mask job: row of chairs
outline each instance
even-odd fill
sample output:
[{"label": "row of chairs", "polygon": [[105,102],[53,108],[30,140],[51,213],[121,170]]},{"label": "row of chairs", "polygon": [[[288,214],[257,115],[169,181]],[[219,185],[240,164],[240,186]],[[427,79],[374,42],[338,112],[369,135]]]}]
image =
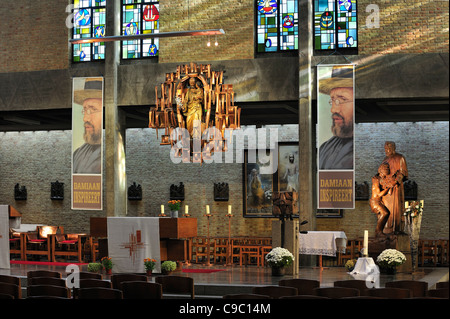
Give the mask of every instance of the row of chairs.
[{"label": "row of chairs", "polygon": [[336,299],[340,298],[365,299],[394,299],[417,298],[427,299],[444,298],[449,298],[449,289],[448,282],[440,282],[436,284],[436,289],[428,289],[428,283],[421,281],[411,281],[407,280],[387,282],[384,288],[368,288],[365,280],[351,280],[335,281],[333,287],[320,287],[320,281],[309,279],[284,279],[279,281],[278,286],[263,286],[253,287],[252,293],[236,294],[231,294],[223,296],[224,299]]},{"label": "row of chairs", "polygon": [[[39,299],[43,298],[64,299],[161,299],[163,294],[176,295],[195,299],[194,283],[193,279],[189,277],[179,276],[159,276],[155,278],[155,282],[149,282],[147,276],[136,274],[115,274],[111,276],[111,280],[103,280],[102,275],[88,272],[79,272],[79,287],[70,289],[68,288],[66,279],[63,279],[61,273],[54,271],[31,271],[27,273],[27,286],[26,288],[27,298]],[[22,299],[21,281],[20,277],[4,275],[0,275],[0,297],[12,299]]]},{"label": "row of chairs", "polygon": [[265,258],[272,248],[272,239],[269,237],[234,237],[230,238],[218,237],[212,237],[208,238],[203,236],[193,237],[190,241],[191,251],[191,261],[196,263],[211,262],[215,264],[232,263],[241,265],[255,265],[259,267],[262,267],[266,265]]},{"label": "row of chairs", "polygon": [[46,260],[55,262],[56,259],[61,257],[65,259],[73,257],[77,259],[81,264],[87,255],[91,256],[95,256],[93,239],[89,235],[83,234],[65,234],[62,226],[37,226],[35,231],[18,233],[10,230],[10,254],[19,256],[20,260],[27,260],[28,256],[46,257]]}]

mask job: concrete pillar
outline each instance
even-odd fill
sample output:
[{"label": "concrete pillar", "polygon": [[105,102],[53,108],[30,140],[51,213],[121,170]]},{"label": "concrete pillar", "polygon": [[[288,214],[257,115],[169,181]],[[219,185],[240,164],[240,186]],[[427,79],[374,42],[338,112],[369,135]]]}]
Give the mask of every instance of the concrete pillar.
[{"label": "concrete pillar", "polygon": [[[312,69],[313,41],[312,1],[306,0],[300,0],[299,3],[299,207],[300,221],[307,220],[308,224],[302,226],[302,230],[316,230],[315,214],[317,206],[314,195],[315,191],[316,157],[315,128],[315,123],[313,122],[312,95],[313,82]],[[310,257],[302,256],[301,266],[307,266],[313,263]]]},{"label": "concrete pillar", "polygon": [[[117,104],[118,84],[118,68],[120,60],[120,41],[105,42],[105,90],[104,102],[105,104],[105,161],[106,165],[105,174],[105,188],[106,216],[125,216],[127,211],[127,198],[126,185],[125,162],[125,129],[124,116],[120,111]],[[120,35],[120,1],[108,1],[106,8],[106,31],[108,36]]]}]

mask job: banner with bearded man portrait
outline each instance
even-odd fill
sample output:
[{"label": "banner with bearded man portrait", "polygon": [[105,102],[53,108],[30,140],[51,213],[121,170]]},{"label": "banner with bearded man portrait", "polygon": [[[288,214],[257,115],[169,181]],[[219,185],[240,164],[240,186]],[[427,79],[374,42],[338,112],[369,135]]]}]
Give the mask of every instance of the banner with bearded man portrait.
[{"label": "banner with bearded man portrait", "polygon": [[354,65],[317,65],[317,79],[318,143],[318,209],[345,209],[354,208],[354,119],[355,115]]},{"label": "banner with bearded man portrait", "polygon": [[102,192],[103,122],[103,78],[99,77],[73,78],[72,122],[72,209],[93,210],[102,210]]}]

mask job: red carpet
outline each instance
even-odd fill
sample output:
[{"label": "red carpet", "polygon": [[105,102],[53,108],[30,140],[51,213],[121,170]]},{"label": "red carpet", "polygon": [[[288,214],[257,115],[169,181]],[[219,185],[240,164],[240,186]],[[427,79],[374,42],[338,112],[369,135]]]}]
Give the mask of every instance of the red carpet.
[{"label": "red carpet", "polygon": [[83,263],[67,262],[49,262],[29,261],[24,261],[12,260],[11,259],[10,264],[15,264],[34,265],[40,265],[55,266],[59,266],[78,265],[87,265],[87,263]]},{"label": "red carpet", "polygon": [[216,272],[225,271],[225,269],[182,269],[182,272],[187,273],[212,273]]}]

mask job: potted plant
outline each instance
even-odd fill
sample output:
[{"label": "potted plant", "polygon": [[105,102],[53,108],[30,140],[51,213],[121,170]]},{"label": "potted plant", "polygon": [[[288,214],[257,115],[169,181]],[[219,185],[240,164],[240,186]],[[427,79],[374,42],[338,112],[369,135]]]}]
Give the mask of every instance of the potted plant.
[{"label": "potted plant", "polygon": [[170,200],[168,203],[169,208],[171,212],[171,217],[177,218],[178,216],[178,212],[181,206],[181,200]]},{"label": "potted plant", "polygon": [[147,258],[144,259],[144,264],[146,271],[147,275],[150,276],[152,275],[152,272],[154,269],[156,261],[155,259]]},{"label": "potted plant", "polygon": [[402,265],[406,260],[406,258],[404,254],[399,251],[395,249],[386,249],[381,252],[381,253],[377,258],[377,262],[380,268],[380,271],[383,272],[390,274],[395,274],[396,270],[396,267]]},{"label": "potted plant", "polygon": [[353,270],[356,264],[357,260],[355,259],[351,259],[349,260],[345,263],[345,267],[348,272],[354,271]]},{"label": "potted plant", "polygon": [[176,269],[177,265],[176,262],[172,261],[164,261],[161,265],[161,269],[162,273],[167,275],[169,274]]},{"label": "potted plant", "polygon": [[112,269],[113,265],[112,260],[110,257],[104,256],[106,257],[101,258],[101,263],[103,267],[105,270],[106,274],[110,274],[112,273]]},{"label": "potted plant", "polygon": [[268,264],[272,269],[272,276],[283,276],[285,269],[285,267],[291,265],[295,257],[287,249],[280,247],[276,247],[271,250],[266,256],[265,258]]},{"label": "potted plant", "polygon": [[101,273],[101,271],[103,267],[101,263],[95,262],[93,262],[88,264],[87,269],[88,272]]}]

